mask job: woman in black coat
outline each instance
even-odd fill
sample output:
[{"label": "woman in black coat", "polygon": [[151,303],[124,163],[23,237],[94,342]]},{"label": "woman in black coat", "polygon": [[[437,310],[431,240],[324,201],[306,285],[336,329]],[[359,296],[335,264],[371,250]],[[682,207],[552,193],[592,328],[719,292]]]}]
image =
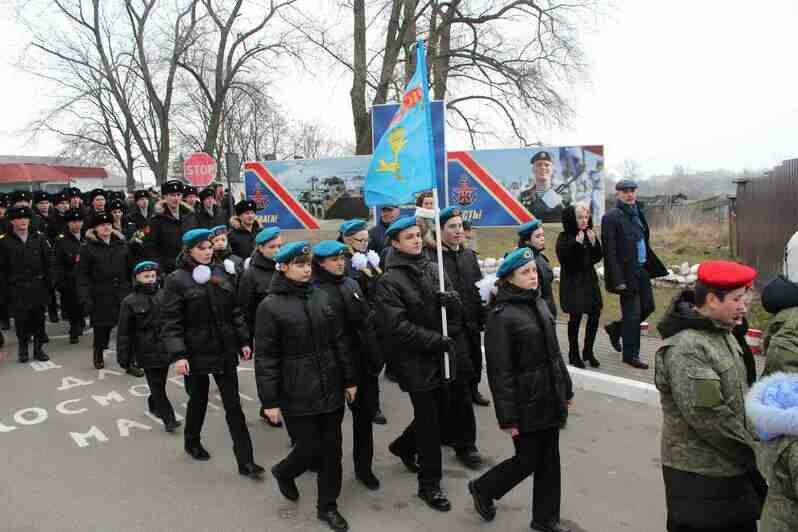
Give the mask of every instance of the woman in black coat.
[{"label": "woman in black coat", "polygon": [[265,470],[254,462],[252,445],[244,414],[240,404],[237,370],[239,354],[245,359],[251,358],[249,335],[241,313],[235,303],[235,293],[232,276],[226,272],[223,266],[213,262],[213,249],[210,239],[210,230],[194,229],[185,233],[182,238],[184,248],[177,261],[177,268],[166,279],[164,291],[161,334],[168,354],[178,373],[185,376],[186,389],[189,396],[184,433],[185,451],[196,460],[209,460],[210,456],[201,443],[201,431],[208,405],[209,375],[213,376],[221,396],[227,422],[233,441],[233,448],[240,474],[255,478]]},{"label": "woman in black coat", "polygon": [[[594,357],[593,348],[599,324],[599,320],[603,304],[600,285],[594,266],[603,259],[601,243],[593,230],[593,222],[588,208],[583,205],[570,205],[564,209],[562,217],[563,231],[558,237],[556,245],[556,253],[561,266],[560,291],[560,304],[563,311],[569,314],[568,330],[569,346],[569,361],[571,365],[582,368],[586,367],[583,360],[590,363],[591,367],[599,367],[601,363]],[[584,349],[580,358],[579,343],[579,330],[583,314],[587,316]]]},{"label": "woman in black coat", "polygon": [[331,307],[327,292],[313,287],[311,280],[311,254],[309,242],[301,241],[284,245],[275,258],[281,269],[274,275],[268,295],[259,305],[256,316],[255,365],[258,393],[266,415],[276,424],[283,415],[296,445],[287,457],[271,469],[283,496],[294,502],[300,496],[294,480],[309,469],[318,458],[320,464],[318,475],[317,516],[336,531],[346,530],[348,525],[337,509],[337,499],[340,494],[342,474],[342,422],[345,398],[350,404],[355,402],[357,390],[354,364],[346,348],[340,325]]},{"label": "woman in black coat", "polygon": [[545,235],[543,225],[541,220],[536,219],[521,225],[518,230],[519,239],[518,248],[528,247],[533,253],[537,267],[540,296],[547,305],[553,317],[556,318],[557,314],[557,308],[553,296],[553,290],[554,274],[549,260],[543,252],[545,249]]},{"label": "woman in black coat", "polygon": [[532,501],[532,529],[547,532],[561,532],[569,530],[560,525],[561,477],[559,447],[559,430],[566,420],[573,395],[571,379],[560,354],[553,317],[539,295],[536,265],[530,250],[521,247],[508,254],[498,271],[497,292],[487,321],[485,344],[488,376],[499,427],[512,437],[516,452],[514,456],[497,465],[469,485],[476,509],[485,520],[493,520],[496,510],[494,503],[531,474],[535,474]]},{"label": "woman in black coat", "polygon": [[[85,314],[90,316],[92,326],[94,330],[93,347],[93,362],[95,368],[100,369],[104,367],[103,351],[108,347],[111,331],[117,325],[121,301],[131,292],[131,273],[136,261],[132,248],[112,228],[113,219],[109,212],[101,212],[89,218],[89,229],[86,233],[87,240],[80,252],[77,280],[78,297]],[[143,373],[137,368],[132,371],[135,376],[142,377]]]}]

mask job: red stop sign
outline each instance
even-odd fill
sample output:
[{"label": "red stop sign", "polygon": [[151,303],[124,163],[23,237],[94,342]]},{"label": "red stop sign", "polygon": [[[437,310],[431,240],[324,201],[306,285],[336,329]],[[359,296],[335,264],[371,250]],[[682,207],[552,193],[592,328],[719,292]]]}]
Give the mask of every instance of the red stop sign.
[{"label": "red stop sign", "polygon": [[205,153],[196,153],[189,156],[183,163],[184,177],[193,185],[197,187],[204,187],[210,184],[216,178],[217,172],[217,164],[214,158]]}]

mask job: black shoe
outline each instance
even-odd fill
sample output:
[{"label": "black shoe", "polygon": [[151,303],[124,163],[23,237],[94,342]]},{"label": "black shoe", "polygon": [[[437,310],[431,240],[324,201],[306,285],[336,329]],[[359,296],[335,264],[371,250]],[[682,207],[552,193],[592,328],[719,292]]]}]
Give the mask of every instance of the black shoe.
[{"label": "black shoe", "polygon": [[531,521],[530,527],[532,530],[536,530],[542,532],[571,532],[571,529],[564,526],[558,522],[554,521],[547,523],[540,523],[535,521]]},{"label": "black shoe", "polygon": [[491,498],[480,494],[477,491],[473,481],[468,481],[468,489],[472,497],[475,509],[484,521],[491,521],[495,518],[496,512],[495,504]]},{"label": "black shoe", "polygon": [[592,352],[584,352],[582,357],[584,361],[585,361],[589,363],[591,367],[596,368],[600,367],[600,363],[598,359],[597,360]]},{"label": "black shoe", "polygon": [[174,419],[164,423],[164,428],[165,432],[170,432],[168,433],[174,432],[177,428],[181,426],[182,424],[181,422],[175,419]]},{"label": "black shoe", "polygon": [[387,420],[385,416],[382,411],[378,409],[373,419],[373,423],[381,425],[385,425],[387,424]]},{"label": "black shoe", "polygon": [[398,382],[398,380],[395,374],[391,372],[389,372],[386,368],[384,375],[386,379],[392,382]]},{"label": "black shoe", "polygon": [[29,344],[26,342],[19,342],[18,349],[18,361],[21,363],[27,363],[29,360]]},{"label": "black shoe", "polygon": [[618,352],[622,352],[621,332],[620,322],[612,322],[604,327],[605,332],[608,334],[612,347]]},{"label": "black shoe", "polygon": [[342,517],[338,511],[334,509],[335,510],[322,511],[318,511],[317,514],[318,519],[325,522],[331,529],[337,532],[343,532],[348,530],[348,522]]},{"label": "black shoe", "polygon": [[321,469],[322,466],[321,461],[318,457],[312,461],[308,467],[308,470],[314,473],[319,473]]},{"label": "black shoe", "polygon": [[49,310],[48,313],[49,321],[52,323],[58,323],[59,319],[58,312],[54,310]]},{"label": "black shoe", "polygon": [[253,462],[245,464],[238,467],[239,473],[244,476],[255,479],[261,477],[265,471],[263,467]]},{"label": "black shoe", "polygon": [[473,448],[472,449],[460,450],[456,450],[456,457],[464,466],[470,469],[479,469],[483,464],[482,458],[477,449]]},{"label": "black shoe", "polygon": [[74,336],[70,334],[69,343],[73,345],[79,343],[79,335],[75,336]]},{"label": "black shoe", "polygon": [[10,330],[11,326],[10,324],[10,320],[6,319],[4,320],[0,320],[0,330],[5,331],[6,331]]},{"label": "black shoe", "polygon": [[278,421],[277,423],[272,422],[267,415],[265,415],[263,406],[262,408],[261,406],[259,413],[260,417],[270,426],[276,428],[281,428],[283,425],[282,421]]},{"label": "black shoe", "polygon": [[186,453],[196,460],[201,461],[206,461],[210,460],[210,455],[204,447],[199,442],[194,444],[186,444],[184,448],[185,448]]},{"label": "black shoe", "polygon": [[144,371],[140,368],[136,366],[132,365],[126,369],[126,373],[131,376],[139,378],[144,376]]},{"label": "black shoe", "polygon": [[99,370],[104,368],[104,364],[103,351],[101,350],[95,350],[93,354],[93,364],[95,368]]},{"label": "black shoe", "polygon": [[392,442],[388,447],[389,451],[400,459],[408,471],[412,473],[418,473],[420,469],[415,455],[404,455],[400,454],[396,448],[396,442]]},{"label": "black shoe", "polygon": [[278,485],[280,491],[284,497],[291,501],[297,501],[300,495],[293,479],[288,479],[280,477],[275,471],[276,466],[271,469],[272,474]]},{"label": "black shoe", "polygon": [[431,508],[438,511],[446,512],[451,510],[451,505],[445,493],[439,488],[436,489],[419,491],[417,496],[420,498]]},{"label": "black shoe", "polygon": [[585,367],[586,367],[584,363],[581,359],[577,357],[578,358],[569,357],[569,364],[573,366],[581,369],[585,369]]},{"label": "black shoe", "polygon": [[638,369],[644,370],[649,368],[648,364],[642,362],[638,359],[631,359],[629,360],[623,360],[624,363]]},{"label": "black shoe", "polygon": [[476,384],[472,388],[471,397],[473,404],[479,406],[486,407],[490,406],[491,402],[480,393]]},{"label": "black shoe", "polygon": [[45,361],[49,361],[50,357],[43,351],[41,344],[34,344],[34,348],[33,357],[35,360],[44,362]]},{"label": "black shoe", "polygon": [[370,471],[365,472],[355,472],[355,477],[366,487],[371,491],[375,491],[379,490],[380,486],[380,482],[378,478]]}]

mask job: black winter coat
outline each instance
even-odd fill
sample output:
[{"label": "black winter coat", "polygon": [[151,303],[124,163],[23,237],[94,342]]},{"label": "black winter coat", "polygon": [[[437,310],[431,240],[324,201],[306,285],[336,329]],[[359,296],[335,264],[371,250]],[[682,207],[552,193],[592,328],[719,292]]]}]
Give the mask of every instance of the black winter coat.
[{"label": "black winter coat", "polygon": [[[439,290],[438,266],[422,255],[411,256],[394,249],[387,255],[386,270],[378,282],[376,300],[377,321],[380,335],[385,345],[384,351],[391,360],[396,372],[401,389],[407,392],[432,390],[440,387],[443,382],[443,353],[446,347],[441,331],[441,314],[436,295]],[[462,335],[460,309],[447,309],[448,336],[457,339]],[[457,376],[457,366],[461,358],[467,358],[467,353],[458,353],[450,359],[451,377]],[[452,290],[451,282],[445,278],[446,291]]]},{"label": "black winter coat", "polygon": [[453,289],[459,293],[462,304],[462,313],[464,324],[469,332],[480,331],[484,329],[484,321],[483,302],[476,285],[482,278],[482,273],[479,266],[476,254],[473,250],[461,246],[458,251],[453,250],[443,245],[443,264],[445,273],[452,283]]},{"label": "black winter coat", "polygon": [[47,306],[50,300],[50,291],[54,287],[55,277],[53,266],[53,255],[51,247],[44,234],[31,230],[24,243],[11,228],[8,233],[0,235],[0,302],[4,302],[9,310],[32,310]]},{"label": "black winter coat", "polygon": [[137,260],[130,248],[118,235],[112,234],[109,244],[95,238],[87,240],[80,252],[77,276],[78,296],[82,308],[86,314],[90,315],[92,326],[113,327],[118,323],[120,305],[123,299],[131,292],[132,286],[131,280],[133,268]]},{"label": "black winter coat", "polygon": [[366,298],[373,306],[375,300],[377,283],[379,278],[382,274],[382,270],[374,267],[369,264],[365,271],[356,269],[352,265],[352,253],[346,253],[346,260],[345,275],[353,279],[357,282]]},{"label": "black winter coat", "polygon": [[62,214],[58,210],[54,210],[47,222],[47,236],[52,244],[60,233],[61,234],[68,232],[67,222]]},{"label": "black winter coat", "polygon": [[184,233],[197,227],[196,217],[192,209],[185,204],[180,204],[180,219],[174,218],[164,202],[160,202],[156,207],[156,213],[150,220],[146,229],[145,248],[149,257],[159,263],[161,272],[166,276],[176,269],[177,258],[182,248],[182,237]]},{"label": "black winter coat", "polygon": [[390,246],[386,246],[385,237],[386,231],[390,224],[384,224],[380,219],[376,225],[369,229],[368,233],[369,235],[369,243],[368,247],[376,252],[384,259],[385,257],[384,249]]},{"label": "black winter coat", "polygon": [[78,267],[80,260],[80,251],[83,243],[80,239],[80,235],[75,235],[67,231],[56,236],[54,246],[55,260],[54,258],[55,285],[61,295],[60,303],[64,314],[67,319],[78,319],[82,317],[83,313],[78,296],[77,285]]},{"label": "black winter coat", "polygon": [[161,334],[171,362],[184,358],[189,361],[191,374],[209,374],[235,372],[237,367],[240,349],[249,344],[249,334],[242,314],[235,302],[235,290],[233,276],[229,275],[220,264],[210,263],[212,275],[210,280],[203,285],[195,281],[192,274],[197,265],[190,257],[181,257],[178,268],[166,278],[163,298]]},{"label": "black winter coat", "polygon": [[289,280],[279,271],[273,278],[268,295],[259,305],[256,316],[255,351],[256,381],[260,400],[264,408],[280,408],[285,417],[314,415],[336,411],[344,406],[345,388],[356,385],[356,370],[353,357],[346,349],[341,327],[334,314],[325,290],[316,289],[309,283],[296,283]]},{"label": "black winter coat", "polygon": [[226,218],[224,210],[218,206],[214,206],[211,213],[210,213],[202,207],[200,202],[196,211],[197,226],[206,229],[210,229],[219,225],[226,225]]},{"label": "black winter coat", "polygon": [[[576,239],[579,232],[577,225],[573,206],[568,206],[563,213],[563,231],[558,237],[556,244],[556,254],[561,266],[560,284],[559,288],[560,306],[565,313],[575,315],[600,313],[603,303],[599,281],[594,265],[600,262],[603,257],[601,244],[598,238],[592,246],[586,233],[581,244]],[[588,222],[588,228],[592,229],[592,217]]]},{"label": "black winter coat", "polygon": [[237,290],[237,304],[243,313],[251,335],[254,336],[256,315],[258,306],[267,294],[275,272],[275,261],[265,258],[259,251],[253,255],[248,266],[241,275]]},{"label": "black winter coat", "polygon": [[638,286],[637,263],[637,242],[641,235],[644,239],[646,247],[646,263],[644,267],[652,279],[668,275],[667,270],[651,248],[649,243],[650,235],[649,227],[644,214],[644,204],[638,203],[640,218],[643,226],[642,230],[630,214],[625,211],[622,203],[618,201],[618,206],[608,211],[602,219],[601,235],[604,255],[605,277],[605,283],[608,291],[618,293],[617,288],[624,283],[629,291],[636,291]]},{"label": "black winter coat", "polygon": [[528,246],[533,253],[537,269],[540,297],[547,305],[552,316],[556,319],[557,313],[557,309],[553,294],[554,273],[549,260],[542,250],[538,250]]},{"label": "black winter coat", "polygon": [[126,221],[133,223],[136,227],[137,230],[144,230],[149,222],[152,214],[152,210],[148,210],[146,217],[137,206],[134,206],[130,213],[125,217]]},{"label": "black winter coat", "polygon": [[261,229],[260,225],[256,220],[253,224],[251,232],[245,229],[237,217],[232,217],[230,221],[230,226],[232,229],[228,234],[228,240],[232,253],[245,259],[251,256],[255,247],[255,238]]},{"label": "black winter coat", "polygon": [[567,403],[573,396],[572,382],[560,352],[553,318],[546,305],[535,290],[524,290],[509,284],[500,286],[487,322],[485,344],[488,377],[499,425],[503,429],[517,427],[520,432],[534,432],[559,427],[566,421],[568,413]]},{"label": "black winter coat", "polygon": [[155,285],[145,286],[137,283],[134,288],[134,292],[128,295],[121,304],[117,337],[117,360],[120,367],[127,368],[134,362],[140,367],[146,369],[164,368],[169,366],[171,362],[160,333],[163,298],[163,294]]}]

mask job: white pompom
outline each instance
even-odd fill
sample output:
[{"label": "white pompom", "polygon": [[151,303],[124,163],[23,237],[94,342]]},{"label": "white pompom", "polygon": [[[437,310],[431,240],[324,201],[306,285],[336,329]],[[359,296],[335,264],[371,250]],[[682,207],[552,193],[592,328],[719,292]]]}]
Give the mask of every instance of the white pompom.
[{"label": "white pompom", "polygon": [[483,279],[475,283],[478,288],[480,295],[482,299],[486,304],[489,302],[490,294],[495,294],[497,290],[496,283],[497,278],[495,274],[491,273],[483,278]]},{"label": "white pompom", "polygon": [[251,257],[247,257],[244,261],[243,263],[244,269],[248,269],[250,265],[251,261]]},{"label": "white pompom", "polygon": [[210,280],[211,276],[211,270],[208,266],[204,265],[200,265],[195,267],[192,273],[193,280],[200,284],[205,284]]},{"label": "white pompom", "polygon": [[226,272],[231,275],[235,275],[236,273],[235,265],[232,260],[228,259],[223,260],[224,267]]},{"label": "white pompom", "polygon": [[352,266],[355,270],[361,270],[367,267],[369,262],[367,256],[362,253],[358,252],[353,254],[351,262]]},{"label": "white pompom", "polygon": [[380,256],[373,250],[368,250],[367,257],[369,262],[374,268],[378,268],[380,264]]}]

